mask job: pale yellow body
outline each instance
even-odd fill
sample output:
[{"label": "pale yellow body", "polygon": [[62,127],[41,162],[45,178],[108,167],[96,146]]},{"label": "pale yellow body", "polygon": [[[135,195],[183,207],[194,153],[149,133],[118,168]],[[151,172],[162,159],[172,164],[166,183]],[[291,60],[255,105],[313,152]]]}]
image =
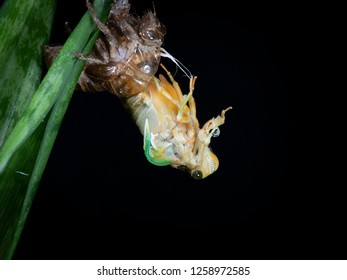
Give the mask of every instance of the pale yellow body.
[{"label": "pale yellow body", "polygon": [[171,83],[161,74],[158,79],[155,76],[148,86],[146,90],[130,98],[126,101],[126,105],[132,113],[134,119],[141,132],[144,136],[144,148],[147,159],[152,163],[158,165],[170,165],[175,168],[186,170],[196,179],[201,179],[210,175],[218,169],[219,163],[218,159],[209,147],[212,137],[219,134],[219,126],[223,124],[225,120],[225,113],[230,107],[222,111],[221,115],[206,122],[202,128],[199,127],[199,123],[196,116],[196,109],[193,95],[194,85],[197,77],[190,77],[190,88],[188,93],[184,95],[179,86],[167,70]]}]

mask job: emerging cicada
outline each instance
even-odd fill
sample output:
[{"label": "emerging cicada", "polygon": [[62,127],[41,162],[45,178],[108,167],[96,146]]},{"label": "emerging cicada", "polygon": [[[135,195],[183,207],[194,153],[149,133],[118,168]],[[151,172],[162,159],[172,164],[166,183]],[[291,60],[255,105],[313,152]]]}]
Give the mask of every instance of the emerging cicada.
[{"label": "emerging cicada", "polygon": [[[77,90],[88,91],[108,91],[119,97],[125,108],[129,110],[144,138],[143,148],[146,157],[152,164],[160,166],[170,165],[175,168],[189,172],[194,179],[200,179],[205,178],[217,170],[219,163],[218,159],[209,147],[212,137],[219,136],[219,126],[225,122],[225,113],[230,107],[222,111],[221,115],[211,119],[200,128],[196,113],[196,105],[194,100],[193,93],[196,76],[189,75],[190,85],[188,94],[183,94],[181,88],[164,66],[161,65],[169,77],[169,81],[162,75],[155,77],[162,56],[169,57],[178,65],[177,60],[161,47],[166,30],[165,26],[160,22],[155,13],[149,11],[139,18],[135,17],[129,13],[130,7],[128,0],[119,0],[114,2],[111,8],[107,23],[103,24],[97,17],[91,4],[87,1],[87,6],[91,15],[101,32],[91,53],[88,57],[75,53],[78,58],[87,61],[78,82]],[[45,46],[44,51],[47,64],[51,64],[58,52],[60,47],[53,47]]]}]

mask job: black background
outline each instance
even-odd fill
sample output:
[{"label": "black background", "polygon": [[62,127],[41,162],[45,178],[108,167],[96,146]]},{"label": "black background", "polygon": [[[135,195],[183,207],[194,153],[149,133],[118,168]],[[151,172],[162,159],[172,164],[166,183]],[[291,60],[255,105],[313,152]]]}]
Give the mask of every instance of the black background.
[{"label": "black background", "polygon": [[[323,198],[320,183],[326,190],[332,186],[325,181],[325,173],[319,169],[320,156],[311,135],[310,107],[305,107],[309,98],[300,82],[306,79],[307,59],[304,54],[307,40],[307,26],[302,19],[306,18],[305,11],[296,5],[288,3],[273,4],[245,2],[193,1],[168,1],[156,0],[154,4],[158,16],[167,29],[164,48],[178,59],[198,77],[195,89],[198,119],[203,123],[230,105],[234,109],[228,112],[219,137],[214,139],[211,146],[221,162],[218,171],[204,180],[196,181],[183,172],[167,167],[153,166],[145,159],[142,148],[142,136],[116,97],[108,93],[85,93],[75,92],[62,125],[15,254],[14,259],[321,259],[338,258],[337,252],[344,246],[342,221],[336,223],[328,197]],[[67,21],[74,27],[86,10],[85,1],[71,1],[59,0],[51,43],[63,43],[66,38],[63,22]],[[138,16],[154,6],[151,0],[132,0],[133,10]],[[175,78],[187,92],[188,80],[178,71]],[[163,61],[174,74],[176,68],[168,59]]]}]

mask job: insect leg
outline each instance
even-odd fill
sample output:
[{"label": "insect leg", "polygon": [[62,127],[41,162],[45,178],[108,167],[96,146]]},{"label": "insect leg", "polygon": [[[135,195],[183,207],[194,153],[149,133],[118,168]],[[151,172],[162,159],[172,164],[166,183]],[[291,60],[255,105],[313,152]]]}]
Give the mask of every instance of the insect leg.
[{"label": "insect leg", "polygon": [[87,57],[81,53],[75,52],[77,51],[72,51],[72,52],[78,59],[86,61],[90,63],[98,64],[102,64],[103,62],[103,61],[94,57]]},{"label": "insect leg", "polygon": [[[171,73],[161,64],[161,66],[166,72],[169,77],[171,82],[175,89],[178,95],[180,103],[180,105],[177,116],[177,120],[180,122],[184,122],[188,121],[182,116],[183,112],[187,113],[192,120],[196,123],[197,122],[196,113],[196,109],[195,102],[193,97],[194,85],[197,78],[197,76],[191,76],[190,81],[190,90],[187,96],[184,99],[181,89],[179,85],[174,79]],[[187,103],[189,104],[189,110],[190,112],[185,111],[187,107],[186,108]],[[192,107],[191,109],[190,107],[191,105]]]},{"label": "insect leg", "polygon": [[160,64],[160,66],[164,69],[168,76],[171,82],[177,93],[180,105],[181,104],[182,104],[184,99],[183,96],[182,92],[178,84],[174,79],[171,73],[167,70],[163,64]]},{"label": "insect leg", "polygon": [[133,28],[133,26],[136,21],[133,17],[129,15],[130,7],[128,0],[117,0],[112,6],[109,17],[109,23],[114,25],[118,27],[121,31],[127,38],[129,42],[135,41],[139,43],[140,39],[138,33],[138,31]]},{"label": "insect leg", "polygon": [[94,21],[97,25],[100,30],[106,37],[109,44],[109,53],[112,54],[118,54],[118,48],[117,50],[118,43],[116,39],[107,26],[100,21],[96,15],[95,11],[91,3],[87,0],[87,6],[90,13]]},{"label": "insect leg", "polygon": [[[190,114],[193,121],[196,125],[198,127],[199,127],[199,123],[197,118],[196,115],[196,105],[195,100],[192,94],[191,95],[188,102],[190,111]],[[197,77],[194,78],[196,79],[191,79],[190,82],[190,92],[192,93],[194,88],[194,84]]]}]

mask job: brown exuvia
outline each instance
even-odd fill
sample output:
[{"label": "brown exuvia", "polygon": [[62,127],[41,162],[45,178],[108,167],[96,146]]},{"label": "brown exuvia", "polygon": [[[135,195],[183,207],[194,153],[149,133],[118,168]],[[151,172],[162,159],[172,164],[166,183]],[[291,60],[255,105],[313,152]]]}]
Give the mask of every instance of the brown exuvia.
[{"label": "brown exuvia", "polygon": [[[159,20],[154,12],[148,11],[141,17],[136,17],[130,14],[130,5],[128,0],[116,0],[111,7],[107,23],[103,24],[97,17],[91,4],[87,1],[87,6],[91,15],[101,32],[90,55],[86,56],[75,52],[75,55],[86,63],[78,82],[77,89],[88,92],[93,91],[108,91],[118,96],[127,110],[129,110],[144,138],[143,152],[150,163],[160,166],[169,165],[175,168],[188,171],[193,178],[198,179],[206,178],[218,169],[219,163],[218,159],[210,148],[211,138],[219,135],[219,126],[225,122],[225,113],[230,107],[222,111],[220,115],[207,121],[201,129],[196,114],[196,105],[194,100],[193,93],[196,76],[189,75],[190,81],[189,93],[184,94],[176,81],[161,63],[161,57],[168,57],[180,67],[178,61],[169,54],[162,46],[166,28]],[[47,65],[51,64],[61,48],[46,46],[44,50]],[[170,82],[162,75],[155,76],[160,64],[168,75]]]},{"label": "brown exuvia", "polygon": [[[94,46],[92,51],[88,57],[75,53],[78,58],[87,61],[78,82],[78,89],[86,92],[105,91],[105,90],[115,94],[119,97],[127,98],[144,90],[157,71],[159,66],[161,54],[161,48],[166,30],[165,26],[163,25],[152,11],[148,11],[141,17],[136,17],[130,14],[130,5],[128,0],[120,0],[113,3],[109,15],[106,26],[97,17],[91,3],[87,0],[87,6],[101,33]],[[44,50],[47,64],[50,65],[59,51],[61,47],[57,47],[45,46]]]}]

